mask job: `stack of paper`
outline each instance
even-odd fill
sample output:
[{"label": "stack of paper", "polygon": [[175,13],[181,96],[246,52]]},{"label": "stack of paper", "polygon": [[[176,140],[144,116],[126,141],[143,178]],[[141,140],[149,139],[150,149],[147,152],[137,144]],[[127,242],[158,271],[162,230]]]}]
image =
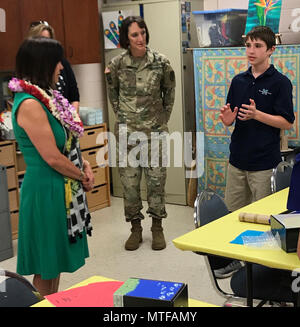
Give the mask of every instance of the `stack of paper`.
[{"label": "stack of paper", "polygon": [[91,283],[87,285],[79,287],[73,288],[46,296],[47,300],[57,307],[113,307],[113,293],[125,282],[113,281],[107,282],[101,282]]}]

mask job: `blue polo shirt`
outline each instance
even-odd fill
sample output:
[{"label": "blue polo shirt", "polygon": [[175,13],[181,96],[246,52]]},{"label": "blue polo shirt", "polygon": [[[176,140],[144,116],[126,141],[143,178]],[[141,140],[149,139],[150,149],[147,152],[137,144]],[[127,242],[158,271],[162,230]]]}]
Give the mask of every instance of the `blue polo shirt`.
[{"label": "blue polo shirt", "polygon": [[[289,79],[275,69],[274,65],[270,65],[270,67],[262,74],[256,78],[252,74],[251,67],[246,71],[235,76],[232,81],[227,97],[227,101],[230,105],[232,110],[236,107],[241,108],[242,104],[250,104],[250,97],[256,102],[256,108],[261,111],[273,115],[279,115],[285,118],[288,122],[293,123],[295,119],[293,108],[292,95],[292,85]],[[235,127],[231,137],[230,152],[229,162],[234,166],[242,170],[253,171],[265,170],[273,168],[281,161],[280,148],[280,129],[272,127],[253,119],[245,121],[242,121],[236,118]]]}]

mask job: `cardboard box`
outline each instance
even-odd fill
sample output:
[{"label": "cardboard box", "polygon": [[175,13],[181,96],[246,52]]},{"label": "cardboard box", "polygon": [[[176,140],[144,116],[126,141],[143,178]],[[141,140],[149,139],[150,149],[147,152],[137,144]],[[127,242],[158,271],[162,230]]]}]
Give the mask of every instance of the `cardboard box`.
[{"label": "cardboard box", "polygon": [[114,293],[113,298],[115,307],[188,307],[188,292],[187,285],[183,283],[154,280],[145,279],[130,278]]},{"label": "cardboard box", "polygon": [[[296,252],[297,250],[298,237],[300,228],[300,213],[291,213],[288,214],[271,215],[270,220],[271,230],[273,235],[280,240],[280,245],[282,249],[288,253],[292,252]],[[278,237],[279,234],[279,238]]]},{"label": "cardboard box", "polygon": [[243,40],[242,35],[244,34],[245,30],[248,9],[220,9],[220,10],[200,11],[193,11],[193,17],[196,25],[199,45],[199,47],[215,47],[238,46],[243,45]]}]

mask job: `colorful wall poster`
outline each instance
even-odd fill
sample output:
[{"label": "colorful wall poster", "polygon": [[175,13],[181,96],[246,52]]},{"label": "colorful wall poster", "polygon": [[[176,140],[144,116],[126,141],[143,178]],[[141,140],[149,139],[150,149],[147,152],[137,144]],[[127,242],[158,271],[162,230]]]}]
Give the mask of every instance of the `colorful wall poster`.
[{"label": "colorful wall poster", "polygon": [[274,33],[279,33],[279,26],[281,11],[282,0],[249,0],[248,14],[247,18],[245,34],[246,34],[254,27],[259,25],[263,26],[267,26],[271,28]]},{"label": "colorful wall poster", "polygon": [[102,13],[104,32],[104,45],[105,49],[111,49],[120,48],[119,39],[119,28],[123,20],[124,19],[128,16],[132,15],[132,11],[126,11],[118,10],[120,11],[104,12]]}]

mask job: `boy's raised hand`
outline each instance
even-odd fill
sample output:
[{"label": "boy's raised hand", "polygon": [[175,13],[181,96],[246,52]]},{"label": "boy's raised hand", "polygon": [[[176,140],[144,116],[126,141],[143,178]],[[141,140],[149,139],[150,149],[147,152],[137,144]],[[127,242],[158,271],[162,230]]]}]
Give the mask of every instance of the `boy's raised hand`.
[{"label": "boy's raised hand", "polygon": [[220,120],[221,119],[224,125],[229,126],[233,123],[237,115],[238,109],[238,107],[236,107],[235,106],[234,111],[232,111],[229,103],[225,105],[221,108]]},{"label": "boy's raised hand", "polygon": [[241,107],[238,114],[238,118],[245,121],[246,120],[255,119],[256,111],[256,105],[254,100],[250,98],[250,105],[242,104],[242,109]]}]

